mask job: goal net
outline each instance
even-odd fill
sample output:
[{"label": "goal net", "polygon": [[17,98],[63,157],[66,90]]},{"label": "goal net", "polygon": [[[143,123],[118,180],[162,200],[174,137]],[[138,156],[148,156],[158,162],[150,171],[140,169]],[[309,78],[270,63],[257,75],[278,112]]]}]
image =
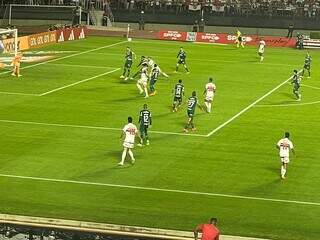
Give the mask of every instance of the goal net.
[{"label": "goal net", "polygon": [[16,56],[18,52],[18,30],[16,29],[0,29],[0,53],[3,54],[14,54],[14,56]]}]

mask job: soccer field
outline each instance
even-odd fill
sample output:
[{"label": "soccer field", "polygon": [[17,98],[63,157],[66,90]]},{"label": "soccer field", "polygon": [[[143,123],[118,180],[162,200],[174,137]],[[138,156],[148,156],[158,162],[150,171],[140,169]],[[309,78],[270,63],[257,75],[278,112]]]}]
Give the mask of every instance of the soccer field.
[{"label": "soccer field", "polygon": [[[21,78],[14,78],[5,70],[0,71],[0,194],[0,212],[5,213],[81,220],[174,229],[191,230],[199,223],[207,221],[211,217],[217,217],[222,234],[290,240],[318,240],[320,235],[320,183],[319,142],[320,90],[319,51],[312,51],[312,78],[302,80],[302,102],[296,102],[288,80],[294,68],[300,70],[303,66],[305,52],[286,48],[266,48],[265,61],[260,64],[256,48],[237,49],[233,46],[228,46],[145,40],[124,41],[119,38],[91,37],[85,40],[64,43],[38,49],[42,54],[53,55],[50,51],[62,51],[48,61],[40,63],[22,63]],[[160,77],[157,84],[157,95],[146,100],[139,94],[135,80],[124,82],[120,77],[124,61],[124,52],[127,45],[138,55],[132,71],[135,71],[141,55],[151,56],[170,77]],[[153,116],[153,124],[150,134],[150,146],[134,149],[136,165],[117,166],[121,156],[122,146],[119,137],[129,115],[137,122],[139,112],[146,102]],[[197,108],[195,118],[196,132],[187,134],[182,132],[186,119],[186,103],[176,113],[172,113],[172,89],[178,80],[183,79],[186,93],[185,101],[194,89],[203,105],[202,93],[209,77],[213,77],[217,86],[217,90],[211,115]],[[279,180],[280,164],[275,144],[289,130],[297,155],[291,157],[286,180]],[[188,54],[187,60],[191,73],[187,75],[181,66],[178,73],[174,73],[177,53],[182,45]]]}]

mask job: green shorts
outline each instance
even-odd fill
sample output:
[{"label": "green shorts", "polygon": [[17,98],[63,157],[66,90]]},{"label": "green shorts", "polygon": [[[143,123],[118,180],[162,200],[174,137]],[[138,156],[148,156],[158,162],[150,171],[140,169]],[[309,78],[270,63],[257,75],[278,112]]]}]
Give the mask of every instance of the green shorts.
[{"label": "green shorts", "polygon": [[148,127],[148,125],[140,125],[140,132],[142,135],[147,133]]},{"label": "green shorts", "polygon": [[177,102],[180,104],[182,103],[182,97],[174,97],[174,100],[172,101]]},{"label": "green shorts", "polygon": [[193,118],[194,115],[194,111],[189,111],[188,109],[187,114],[189,118]]},{"label": "green shorts", "polygon": [[178,62],[178,64],[182,64],[185,65],[186,63],[185,59],[179,59]]},{"label": "green shorts", "polygon": [[132,63],[134,62],[131,61],[126,61],[124,66],[126,67],[124,68],[131,68],[132,67]]}]

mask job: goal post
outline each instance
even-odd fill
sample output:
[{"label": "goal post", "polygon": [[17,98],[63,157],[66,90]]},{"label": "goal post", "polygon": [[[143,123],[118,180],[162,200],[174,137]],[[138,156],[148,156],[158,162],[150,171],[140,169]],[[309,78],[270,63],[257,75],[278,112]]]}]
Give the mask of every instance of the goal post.
[{"label": "goal post", "polygon": [[1,53],[5,53],[14,54],[14,56],[16,56],[18,52],[18,30],[16,29],[0,29],[0,49]]},{"label": "goal post", "polygon": [[130,35],[130,24],[128,24],[127,27],[127,31],[126,35],[127,41],[130,41],[128,42],[132,41],[132,39]]}]

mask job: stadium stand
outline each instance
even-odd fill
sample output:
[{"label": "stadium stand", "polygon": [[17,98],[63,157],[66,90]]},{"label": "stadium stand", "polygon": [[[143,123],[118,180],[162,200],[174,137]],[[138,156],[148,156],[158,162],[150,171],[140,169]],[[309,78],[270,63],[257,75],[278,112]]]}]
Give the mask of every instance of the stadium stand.
[{"label": "stadium stand", "polygon": [[[45,240],[125,240],[190,240],[194,239],[192,230],[188,231],[183,231],[163,229],[138,227],[122,225],[107,224],[69,220],[46,218],[24,216],[16,215],[0,214],[0,240],[6,240],[10,239],[15,240],[19,240],[23,239],[34,240],[38,239]],[[222,235],[219,240],[267,240],[267,239]]]},{"label": "stadium stand", "polygon": [[15,0],[10,0],[8,1],[0,0],[1,5],[13,3],[18,4],[41,5],[80,5],[87,8],[94,7],[102,10],[108,8],[110,4],[112,8],[117,10],[138,11],[142,10],[149,12],[170,12],[178,14],[188,12],[203,10],[213,15],[228,16],[266,16],[270,17],[275,16],[281,16],[286,17],[291,16],[307,18],[319,19],[320,15],[320,0],[248,0],[27,0],[23,1]]},{"label": "stadium stand", "polygon": [[156,0],[135,0],[131,1],[123,0],[111,0],[111,3],[114,8],[121,9],[125,9],[129,11],[140,10],[158,12],[174,12],[177,14],[184,12],[197,11],[202,9],[214,15],[229,16],[285,16],[291,16],[311,18],[319,18],[320,14],[320,0],[289,0],[285,1],[279,0],[268,0],[270,1],[262,0],[168,0],[164,1]]}]

